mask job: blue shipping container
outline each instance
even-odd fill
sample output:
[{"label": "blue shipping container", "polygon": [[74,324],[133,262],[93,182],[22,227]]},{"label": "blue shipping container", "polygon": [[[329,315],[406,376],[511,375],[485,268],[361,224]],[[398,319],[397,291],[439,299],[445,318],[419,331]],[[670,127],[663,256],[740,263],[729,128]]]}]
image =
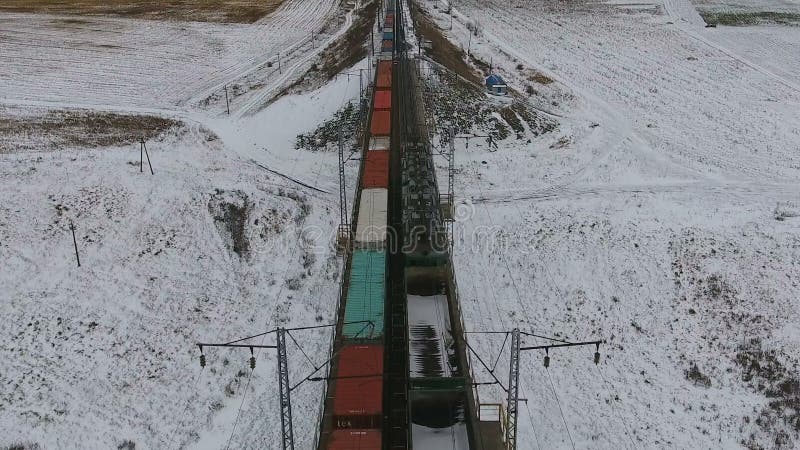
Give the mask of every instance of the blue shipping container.
[{"label": "blue shipping container", "polygon": [[[384,328],[385,274],[386,256],[384,251],[366,250],[356,249],[353,254],[350,277],[346,302],[343,333],[346,339],[376,339],[382,337]],[[372,321],[371,325],[364,321]],[[346,322],[362,322],[348,324]]]}]

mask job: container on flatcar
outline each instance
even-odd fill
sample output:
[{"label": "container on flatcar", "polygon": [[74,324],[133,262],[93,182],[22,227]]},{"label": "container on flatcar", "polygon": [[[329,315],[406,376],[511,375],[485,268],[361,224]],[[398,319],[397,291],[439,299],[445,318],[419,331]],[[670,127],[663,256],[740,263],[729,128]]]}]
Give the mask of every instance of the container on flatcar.
[{"label": "container on flatcar", "polygon": [[376,90],[374,96],[374,110],[389,110],[391,107],[392,94],[391,90]]},{"label": "container on flatcar", "polygon": [[389,136],[391,133],[391,114],[389,110],[378,110],[373,112],[372,116],[371,125],[371,136]]},{"label": "container on flatcar", "polygon": [[385,251],[357,249],[353,252],[349,284],[345,308],[345,323],[342,330],[342,334],[348,341],[361,340],[379,339],[383,336],[384,326],[385,273],[386,259]]},{"label": "container on flatcar", "polygon": [[371,137],[369,144],[369,151],[382,151],[389,150],[391,142],[389,137],[382,137]]},{"label": "container on flatcar", "polygon": [[394,13],[387,13],[385,18],[384,20],[384,24],[389,26],[393,26],[394,24]]},{"label": "container on flatcar", "polygon": [[365,161],[364,172],[362,176],[362,188],[388,188],[389,178],[388,174],[389,166],[389,152],[386,150],[375,150],[367,152]]},{"label": "container on flatcar", "polygon": [[339,352],[337,374],[334,390],[333,411],[335,428],[342,429],[349,429],[382,428],[383,370],[383,345],[345,345]]},{"label": "container on flatcar", "polygon": [[379,249],[383,248],[386,240],[388,217],[388,190],[384,188],[368,188],[361,191],[358,215],[356,224],[355,243],[356,247],[361,248],[366,248]]},{"label": "container on flatcar", "polygon": [[392,61],[379,61],[377,67],[377,73],[376,88],[381,89],[391,89],[392,85]]},{"label": "container on flatcar", "polygon": [[326,450],[381,450],[382,446],[382,433],[380,429],[341,429],[332,431]]},{"label": "container on flatcar", "polygon": [[382,52],[391,51],[393,50],[394,43],[393,40],[388,40],[384,39],[382,42],[381,49]]},{"label": "container on flatcar", "polygon": [[394,40],[393,36],[393,32],[388,32],[384,31],[383,36],[383,40],[389,40],[393,41]]}]

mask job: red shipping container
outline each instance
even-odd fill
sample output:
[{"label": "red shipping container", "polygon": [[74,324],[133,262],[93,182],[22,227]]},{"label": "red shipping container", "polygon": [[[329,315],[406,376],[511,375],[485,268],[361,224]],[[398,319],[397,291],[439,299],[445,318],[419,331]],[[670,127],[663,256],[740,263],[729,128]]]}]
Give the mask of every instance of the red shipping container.
[{"label": "red shipping container", "polygon": [[393,23],[394,21],[394,14],[392,13],[388,13],[390,14],[386,14],[385,21],[387,23]]},{"label": "red shipping container", "polygon": [[333,411],[335,428],[380,428],[382,424],[383,370],[383,345],[347,345],[340,351],[334,391]]},{"label": "red shipping container", "polygon": [[371,135],[376,136],[389,136],[391,133],[391,110],[377,110],[373,111],[371,125]]},{"label": "red shipping container", "polygon": [[357,429],[352,429],[348,430],[334,430],[330,438],[327,448],[329,450],[380,450],[382,445],[382,434],[380,430]]},{"label": "red shipping container", "polygon": [[393,41],[391,40],[382,40],[382,50],[388,51],[393,49]]},{"label": "red shipping container", "polygon": [[385,150],[375,150],[367,152],[364,173],[362,177],[362,188],[388,188],[389,178],[388,174],[389,166],[389,151]]},{"label": "red shipping container", "polygon": [[374,110],[382,110],[391,108],[391,90],[376,90],[374,98]]},{"label": "red shipping container", "polygon": [[377,69],[377,78],[376,87],[379,89],[391,89],[392,85],[392,61],[379,61]]}]

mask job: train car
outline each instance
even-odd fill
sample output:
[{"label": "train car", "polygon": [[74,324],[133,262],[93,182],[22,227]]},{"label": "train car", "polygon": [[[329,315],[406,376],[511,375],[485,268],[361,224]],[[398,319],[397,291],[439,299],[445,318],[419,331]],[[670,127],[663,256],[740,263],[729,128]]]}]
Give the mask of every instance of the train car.
[{"label": "train car", "polygon": [[369,151],[388,151],[390,148],[391,141],[389,137],[383,137],[379,136],[370,138],[369,145]]},{"label": "train car", "polygon": [[362,188],[366,189],[373,188],[381,188],[388,189],[389,185],[389,150],[371,150],[366,153],[366,158],[364,168],[364,172],[361,181]]},{"label": "train car", "polygon": [[443,223],[439,202],[439,196],[432,159],[428,148],[420,144],[408,144],[403,147],[401,164],[403,173],[401,198],[402,202],[403,234],[404,238],[403,247],[407,266],[441,266],[447,264],[449,251],[446,230]]},{"label": "train car", "polygon": [[339,351],[336,381],[334,387],[333,410],[335,429],[378,429],[382,427],[383,409],[383,360],[384,350],[382,345],[346,345]]},{"label": "train car", "polygon": [[391,109],[392,95],[391,90],[376,90],[374,94],[373,109],[374,111],[387,110]]},{"label": "train car", "polygon": [[392,61],[379,61],[377,66],[376,89],[381,90],[391,90],[392,86]]},{"label": "train car", "polygon": [[377,110],[373,112],[371,121],[370,132],[372,136],[390,136],[391,132],[391,114],[390,110]]},{"label": "train car", "polygon": [[394,47],[394,42],[393,40],[389,40],[383,39],[385,40],[382,40],[381,48],[381,52],[384,53],[388,52],[392,52]]},{"label": "train car", "polygon": [[379,249],[383,248],[387,237],[388,211],[388,190],[385,188],[368,188],[361,191],[358,216],[356,221],[355,244],[356,248],[366,248]]},{"label": "train car", "polygon": [[327,449],[330,450],[381,450],[382,446],[382,433],[380,429],[341,429],[333,431]]},{"label": "train car", "polygon": [[349,341],[381,339],[384,331],[385,286],[386,254],[384,250],[357,249],[353,252],[350,278],[345,307],[345,323],[342,329],[342,336]]}]

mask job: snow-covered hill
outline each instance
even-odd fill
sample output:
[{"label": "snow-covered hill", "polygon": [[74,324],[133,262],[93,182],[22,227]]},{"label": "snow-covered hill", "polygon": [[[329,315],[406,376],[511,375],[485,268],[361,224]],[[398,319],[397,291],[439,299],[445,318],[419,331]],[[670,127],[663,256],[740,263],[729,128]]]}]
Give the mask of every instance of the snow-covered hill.
[{"label": "snow-covered hill", "polygon": [[[331,244],[339,222],[337,155],[295,149],[295,135],[313,130],[347,102],[359,96],[359,77],[338,77],[318,90],[271,100],[311,65],[326,39],[333,39],[350,24],[336,1],[288,0],[276,13],[251,26],[10,14],[0,14],[0,53],[10,56],[0,73],[0,225],[0,359],[0,448],[28,445],[51,449],[271,448],[280,435],[274,353],[257,353],[257,365],[251,379],[247,351],[205,349],[209,364],[201,373],[196,343],[229,341],[277,326],[329,324],[334,317],[341,268]],[[294,391],[297,448],[312,447],[323,384],[310,382]],[[330,329],[296,335],[310,357],[319,365],[327,357]],[[290,349],[294,382],[314,369],[296,347]],[[226,116],[222,85],[239,82],[250,91],[232,95],[232,116]],[[139,136],[145,136],[155,175],[150,174],[146,159],[141,174]],[[74,222],[82,267],[76,267],[70,224]],[[323,25],[327,31],[312,44],[308,34]],[[283,54],[281,70],[270,62],[278,50]],[[358,162],[350,162],[347,173],[353,180]],[[351,70],[367,68],[364,60]]]},{"label": "snow-covered hill", "polygon": [[[534,104],[547,106],[560,127],[528,143],[509,138],[490,151],[481,140],[457,141],[456,194],[465,199],[457,232],[455,263],[467,329],[475,331],[513,328],[575,340],[604,338],[602,363],[596,368],[590,361],[594,348],[554,350],[549,372],[542,365],[543,354],[526,352],[523,359],[520,448],[726,448],[796,448],[800,441],[796,410],[800,400],[796,367],[800,358],[797,295],[800,279],[800,93],[795,65],[800,59],[797,28],[772,26],[705,29],[688,2],[642,5],[589,2],[487,1],[465,0],[453,3],[455,20],[451,31],[445,2],[421,2],[450,38],[480,61],[489,62],[519,93],[532,86]],[[485,354],[496,358],[503,341],[475,335],[471,338]],[[482,402],[498,401],[505,396],[497,388],[482,389]],[[575,101],[562,102],[559,91],[571,94]],[[468,27],[480,31],[470,38]]]}]

